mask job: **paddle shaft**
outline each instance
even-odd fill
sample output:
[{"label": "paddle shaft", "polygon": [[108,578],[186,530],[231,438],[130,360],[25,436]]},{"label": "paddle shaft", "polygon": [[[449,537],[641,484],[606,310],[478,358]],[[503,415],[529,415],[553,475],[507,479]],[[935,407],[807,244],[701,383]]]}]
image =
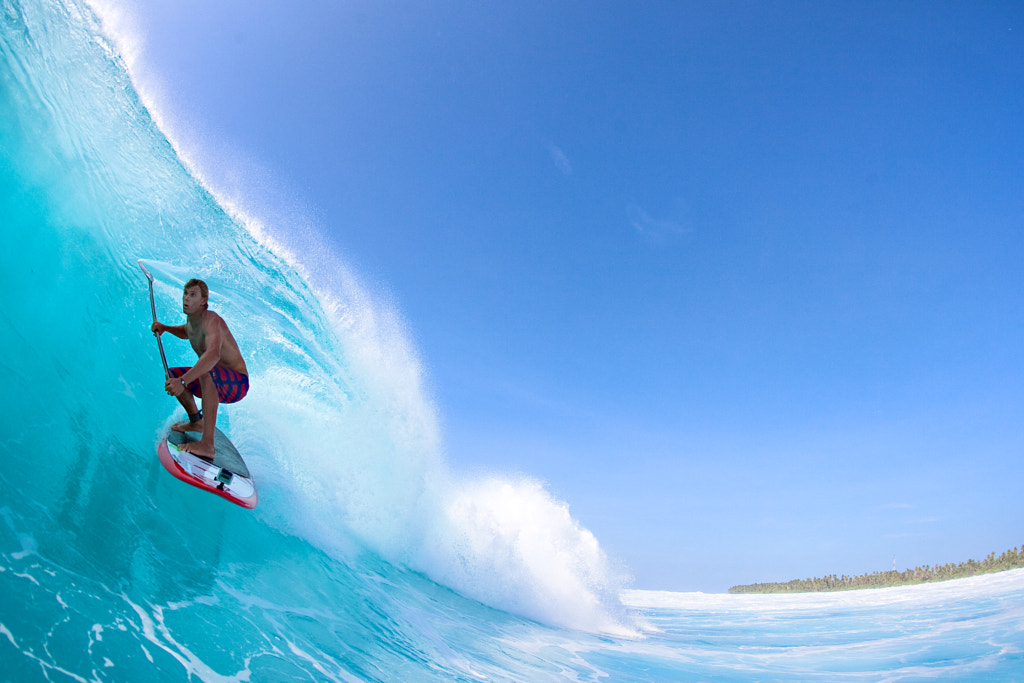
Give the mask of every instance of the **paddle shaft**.
[{"label": "paddle shaft", "polygon": [[[138,264],[147,278],[149,286],[149,293],[153,318],[154,323],[158,322],[155,306],[155,302],[153,284],[153,277],[140,259],[139,259]],[[168,365],[163,347],[161,338],[159,333],[154,332],[157,341],[162,362],[165,373],[165,378],[170,379],[170,374]]]}]

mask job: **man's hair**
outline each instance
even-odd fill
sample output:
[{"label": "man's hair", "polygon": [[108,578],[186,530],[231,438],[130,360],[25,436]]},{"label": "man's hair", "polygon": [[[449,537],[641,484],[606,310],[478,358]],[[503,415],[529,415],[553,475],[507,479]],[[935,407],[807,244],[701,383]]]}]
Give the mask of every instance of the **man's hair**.
[{"label": "man's hair", "polygon": [[[209,293],[208,286],[203,280],[192,278],[184,285],[184,292],[193,287],[198,287],[203,298],[208,299]],[[206,306],[208,309],[208,302]]]}]

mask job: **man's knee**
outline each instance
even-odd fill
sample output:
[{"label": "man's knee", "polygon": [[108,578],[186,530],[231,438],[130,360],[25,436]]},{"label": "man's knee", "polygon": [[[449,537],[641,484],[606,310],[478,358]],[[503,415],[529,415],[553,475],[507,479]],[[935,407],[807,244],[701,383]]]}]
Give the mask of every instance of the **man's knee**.
[{"label": "man's knee", "polygon": [[219,389],[216,383],[210,373],[206,373],[200,377],[200,386],[204,397],[208,397],[214,401],[219,401]]}]

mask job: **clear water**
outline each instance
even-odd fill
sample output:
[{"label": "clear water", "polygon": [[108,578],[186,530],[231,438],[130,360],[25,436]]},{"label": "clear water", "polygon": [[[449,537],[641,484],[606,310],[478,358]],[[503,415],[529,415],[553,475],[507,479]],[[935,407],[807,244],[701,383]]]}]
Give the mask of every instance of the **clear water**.
[{"label": "clear water", "polygon": [[[85,3],[0,0],[0,340],[0,373],[6,389],[0,397],[0,681],[250,680],[255,681],[425,681],[920,680],[1023,679],[1024,572],[1013,572],[938,585],[818,596],[734,596],[623,591],[625,582],[594,540],[540,485],[527,479],[462,475],[446,468],[433,406],[423,390],[418,361],[393,313],[364,294],[335,259],[324,252],[282,256],[273,226],[258,234],[223,207],[183,164],[140,100],[117,53]],[[226,315],[247,356],[254,386],[246,400],[221,412],[225,428],[245,455],[260,488],[260,506],[252,513],[184,485],[162,470],[153,452],[159,433],[177,410],[164,394],[140,257],[154,272],[160,317],[175,318],[183,279],[199,273],[211,284],[213,306]],[[188,362],[188,348],[167,340],[170,362]]]}]

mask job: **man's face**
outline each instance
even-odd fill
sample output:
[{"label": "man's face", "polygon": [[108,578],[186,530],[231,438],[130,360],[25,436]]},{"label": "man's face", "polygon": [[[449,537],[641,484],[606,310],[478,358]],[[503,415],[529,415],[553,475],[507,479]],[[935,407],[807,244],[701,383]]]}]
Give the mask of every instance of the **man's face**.
[{"label": "man's face", "polygon": [[193,286],[184,290],[183,297],[183,310],[186,315],[189,315],[203,311],[207,302],[207,298],[203,297],[199,286]]}]

